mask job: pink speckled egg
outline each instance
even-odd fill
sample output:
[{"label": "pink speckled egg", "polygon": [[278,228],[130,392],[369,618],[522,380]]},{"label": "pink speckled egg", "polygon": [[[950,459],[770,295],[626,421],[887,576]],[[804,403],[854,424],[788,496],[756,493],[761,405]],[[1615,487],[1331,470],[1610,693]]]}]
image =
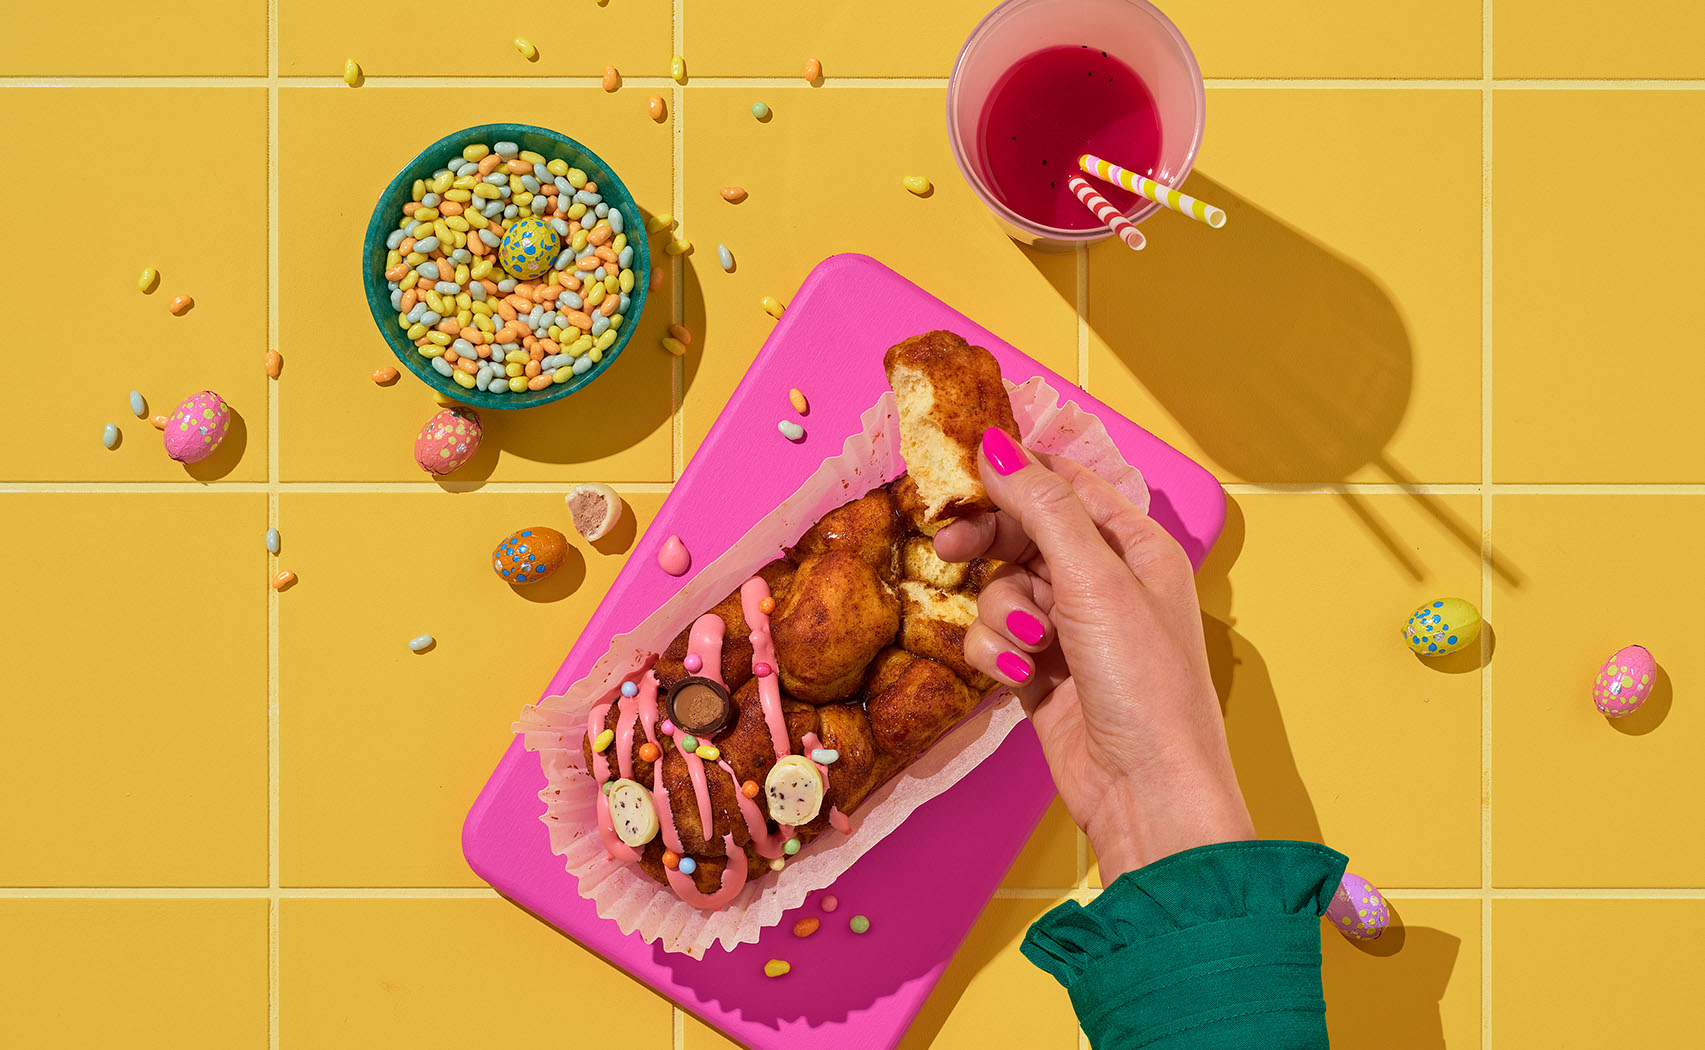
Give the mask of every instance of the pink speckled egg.
[{"label": "pink speckled egg", "polygon": [[447,474],[463,466],[474,457],[480,445],[483,430],[476,412],[466,408],[446,408],[433,415],[423,427],[414,444],[414,457],[418,465],[431,474],[440,475]]},{"label": "pink speckled egg", "polygon": [[1655,659],[1645,647],[1638,645],[1629,645],[1617,651],[1601,666],[1594,684],[1593,698],[1598,710],[1608,717],[1620,717],[1633,713],[1648,699],[1656,679],[1657,669]]},{"label": "pink speckled egg", "polygon": [[1346,938],[1365,941],[1377,939],[1388,926],[1390,919],[1388,905],[1379,890],[1360,876],[1346,872],[1326,911],[1327,920]]},{"label": "pink speckled egg", "polygon": [[214,391],[204,390],[182,401],[168,418],[163,433],[165,449],[172,459],[186,464],[198,462],[213,454],[223,441],[228,431],[231,417],[230,409]]}]

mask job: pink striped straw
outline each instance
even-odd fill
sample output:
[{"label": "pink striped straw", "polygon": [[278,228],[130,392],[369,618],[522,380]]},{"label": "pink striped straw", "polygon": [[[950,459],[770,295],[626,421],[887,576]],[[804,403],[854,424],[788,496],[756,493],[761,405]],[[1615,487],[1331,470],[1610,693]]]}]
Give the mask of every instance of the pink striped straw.
[{"label": "pink striped straw", "polygon": [[1142,250],[1147,242],[1144,236],[1122,213],[1119,209],[1098,193],[1084,177],[1073,175],[1068,182],[1068,188],[1099,220],[1107,225],[1131,250]]}]

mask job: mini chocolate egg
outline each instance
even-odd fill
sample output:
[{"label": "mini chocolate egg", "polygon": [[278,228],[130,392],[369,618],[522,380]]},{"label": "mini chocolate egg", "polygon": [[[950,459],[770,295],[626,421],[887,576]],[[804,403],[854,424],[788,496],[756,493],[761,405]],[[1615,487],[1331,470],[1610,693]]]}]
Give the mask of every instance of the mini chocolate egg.
[{"label": "mini chocolate egg", "polygon": [[547,527],[537,526],[516,531],[503,540],[493,553],[493,569],[502,579],[512,584],[526,584],[540,581],[554,573],[564,562],[568,548],[566,537],[561,532]]},{"label": "mini chocolate egg", "polygon": [[499,247],[499,262],[505,271],[519,280],[531,280],[549,271],[561,249],[561,239],[556,229],[540,218],[529,217],[516,220],[504,234]]},{"label": "mini chocolate egg", "polygon": [[213,454],[224,440],[230,424],[231,411],[218,394],[208,389],[183,400],[168,418],[163,434],[165,449],[172,459],[186,464],[200,461]]},{"label": "mini chocolate egg", "polygon": [[431,417],[421,430],[414,444],[414,457],[418,465],[429,473],[437,475],[448,474],[463,466],[474,457],[480,446],[482,429],[479,417],[470,408],[444,408]]},{"label": "mini chocolate egg", "polygon": [[734,714],[734,706],[726,688],[719,682],[708,678],[688,676],[676,683],[669,691],[666,701],[667,717],[683,730],[697,737],[710,738],[727,726]]},{"label": "mini chocolate egg", "polygon": [[1360,876],[1346,872],[1326,911],[1327,919],[1342,935],[1351,940],[1367,941],[1376,939],[1386,930],[1390,920],[1388,905],[1379,890]]},{"label": "mini chocolate egg", "polygon": [[1476,641],[1481,628],[1480,615],[1473,604],[1462,598],[1445,598],[1430,602],[1415,610],[1409,617],[1402,630],[1403,639],[1412,651],[1421,656],[1439,656],[1459,651]]},{"label": "mini chocolate egg", "polygon": [[1593,699],[1598,710],[1608,717],[1621,717],[1637,711],[1649,697],[1657,676],[1657,665],[1651,653],[1642,645],[1629,645],[1620,649],[1605,662],[1599,671],[1593,687]]}]

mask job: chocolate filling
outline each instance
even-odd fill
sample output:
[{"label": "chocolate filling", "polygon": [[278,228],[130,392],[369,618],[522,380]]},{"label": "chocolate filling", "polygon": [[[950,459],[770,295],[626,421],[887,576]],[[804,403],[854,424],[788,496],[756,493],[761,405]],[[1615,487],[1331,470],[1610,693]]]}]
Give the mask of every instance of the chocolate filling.
[{"label": "chocolate filling", "polygon": [[681,729],[696,736],[711,736],[725,727],[729,721],[734,707],[725,688],[713,680],[700,677],[688,677],[677,683],[671,690],[667,699],[668,717]]}]

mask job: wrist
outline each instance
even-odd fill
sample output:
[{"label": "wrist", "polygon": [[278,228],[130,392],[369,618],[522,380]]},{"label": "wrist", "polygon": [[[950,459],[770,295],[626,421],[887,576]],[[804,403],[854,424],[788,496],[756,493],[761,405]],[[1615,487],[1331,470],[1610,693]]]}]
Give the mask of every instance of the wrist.
[{"label": "wrist", "polygon": [[1253,840],[1256,834],[1230,765],[1223,771],[1203,771],[1169,780],[1128,778],[1112,783],[1085,828],[1086,836],[1097,857],[1102,885],[1107,885],[1126,872],[1140,868],[1173,854],[1212,843]]}]

